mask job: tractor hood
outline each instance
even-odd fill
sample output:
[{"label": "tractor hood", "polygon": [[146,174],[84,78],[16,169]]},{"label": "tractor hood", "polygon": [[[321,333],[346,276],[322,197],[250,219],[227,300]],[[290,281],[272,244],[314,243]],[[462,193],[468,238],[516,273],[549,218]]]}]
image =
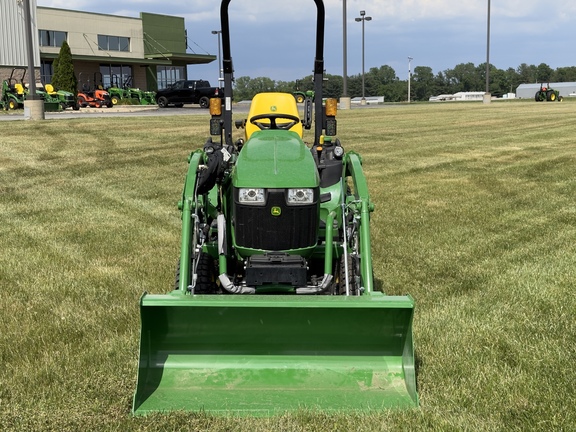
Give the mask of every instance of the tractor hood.
[{"label": "tractor hood", "polygon": [[319,186],[319,177],[317,168],[311,153],[297,133],[289,131],[277,130],[266,130],[253,133],[251,137],[243,147],[238,157],[233,174],[233,183],[235,187],[293,188],[298,187],[308,187],[313,188]]}]

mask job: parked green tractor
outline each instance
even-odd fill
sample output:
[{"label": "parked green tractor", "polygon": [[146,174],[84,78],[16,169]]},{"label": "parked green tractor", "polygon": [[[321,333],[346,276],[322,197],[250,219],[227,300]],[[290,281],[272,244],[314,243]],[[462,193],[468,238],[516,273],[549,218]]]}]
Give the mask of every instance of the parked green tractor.
[{"label": "parked green tractor", "polygon": [[74,110],[79,110],[79,105],[77,101],[76,95],[70,92],[62,90],[55,90],[51,84],[46,84],[43,89],[47,94],[51,96],[53,100],[59,103],[62,110],[64,110],[68,108],[72,108]]},{"label": "parked green tractor", "polygon": [[229,0],[221,0],[221,20],[225,100],[210,100],[210,135],[201,149],[192,151],[179,207],[182,219],[181,241],[174,290],[167,294],[144,294],[140,300],[141,326],[138,379],[133,401],[134,415],[175,410],[203,411],[216,414],[269,415],[302,409],[358,411],[418,407],[412,334],[414,300],[409,296],[388,296],[375,289],[371,249],[370,214],[374,209],[359,153],[345,150],[337,136],[336,99],[322,100],[322,87],[324,68],[324,1],[316,0],[317,24],[314,75],[315,96],[312,112],[303,114],[314,118],[313,142],[304,142],[306,122],[301,120],[294,96],[289,93],[261,93],[254,98],[247,117],[234,121],[236,128],[243,128],[243,137],[233,138],[232,99],[233,72],[228,15]]},{"label": "parked green tractor", "polygon": [[123,85],[119,85],[117,76],[113,78],[112,86],[107,89],[110,94],[113,105],[121,104],[128,100],[130,104],[141,105],[147,105],[156,104],[155,97],[155,92],[145,91],[132,87],[132,77],[129,77]]},{"label": "parked green tractor", "polygon": [[540,102],[545,101],[549,101],[553,102],[555,101],[562,102],[563,98],[560,94],[558,90],[551,89],[549,82],[548,85],[541,84],[540,89],[536,92],[535,97],[535,101]]},{"label": "parked green tractor", "polygon": [[129,77],[125,84],[125,88],[131,98],[138,100],[140,105],[147,105],[156,104],[155,97],[155,92],[141,90],[137,88],[132,87],[132,77]]},{"label": "parked green tractor", "polygon": [[23,83],[24,73],[25,75],[25,70],[19,82],[14,75],[19,68],[14,68],[11,73],[9,79],[2,81],[2,91],[0,97],[3,109],[12,110],[23,108],[23,105],[26,98],[27,91]]},{"label": "parked green tractor", "polygon": [[[5,109],[14,109],[23,108],[25,102],[30,92],[29,83],[25,85],[24,80],[27,70],[26,68],[18,67],[12,69],[10,77],[2,83],[2,91],[0,97],[0,105]],[[44,86],[35,83],[36,87],[35,92],[44,102],[44,110],[47,112],[59,111],[64,108],[60,95],[53,91],[48,91],[47,88],[51,88],[51,85]],[[23,71],[19,79],[14,76],[17,71]],[[68,101],[73,96],[69,94]]]}]

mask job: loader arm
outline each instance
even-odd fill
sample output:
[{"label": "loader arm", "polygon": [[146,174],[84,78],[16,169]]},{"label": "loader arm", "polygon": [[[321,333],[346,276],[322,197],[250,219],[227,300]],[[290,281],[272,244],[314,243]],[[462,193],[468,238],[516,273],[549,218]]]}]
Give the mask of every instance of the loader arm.
[{"label": "loader arm", "polygon": [[345,168],[346,172],[345,175],[351,177],[355,200],[350,199],[347,204],[357,213],[360,215],[360,233],[361,275],[367,294],[371,294],[374,290],[373,281],[370,231],[370,214],[374,209],[374,205],[370,200],[368,186],[363,172],[361,158],[357,153],[351,151],[346,154]]}]

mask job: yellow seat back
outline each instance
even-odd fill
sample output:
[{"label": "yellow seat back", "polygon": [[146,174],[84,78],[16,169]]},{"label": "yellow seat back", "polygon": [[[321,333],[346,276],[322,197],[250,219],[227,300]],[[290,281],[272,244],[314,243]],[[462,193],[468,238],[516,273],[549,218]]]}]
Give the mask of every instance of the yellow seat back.
[{"label": "yellow seat back", "polygon": [[24,89],[21,83],[16,83],[14,87],[18,95],[23,95],[24,93]]},{"label": "yellow seat back", "polygon": [[[287,114],[299,117],[298,108],[294,96],[288,93],[271,92],[267,93],[259,93],[253,97],[246,123],[245,130],[246,140],[248,140],[253,132],[260,130],[258,127],[250,122],[251,118],[256,115],[269,113],[278,114]],[[302,124],[300,121],[289,129],[295,132],[302,138],[303,134],[303,129]],[[268,119],[258,120],[263,123],[269,123]]]},{"label": "yellow seat back", "polygon": [[46,92],[49,94],[51,94],[56,93],[53,86],[50,84],[46,84],[44,87]]}]

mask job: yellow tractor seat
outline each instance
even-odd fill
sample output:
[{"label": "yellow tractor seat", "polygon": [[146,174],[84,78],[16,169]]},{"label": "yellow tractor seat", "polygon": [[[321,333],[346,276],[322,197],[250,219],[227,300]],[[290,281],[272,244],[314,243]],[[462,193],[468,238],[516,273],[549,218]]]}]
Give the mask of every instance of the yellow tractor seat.
[{"label": "yellow tractor seat", "polygon": [[24,93],[24,88],[21,83],[16,83],[14,86],[15,89],[17,94],[19,95],[23,95],[25,92]]},{"label": "yellow tractor seat", "polygon": [[49,94],[53,94],[56,93],[53,86],[50,84],[46,84],[44,87],[46,92]]},{"label": "yellow tractor seat", "polygon": [[[254,96],[252,100],[245,127],[245,139],[248,140],[252,134],[261,129],[256,125],[251,123],[251,119],[256,116],[264,114],[277,114],[275,115],[286,114],[292,116],[299,117],[298,109],[294,95],[287,93],[270,92],[266,93],[260,93]],[[301,121],[292,126],[289,130],[296,132],[302,139],[303,133],[303,127]],[[266,119],[262,119],[258,121],[263,124],[270,124],[270,120]],[[283,123],[280,115],[276,123],[280,125]],[[290,120],[286,119],[284,123],[289,123]]]}]

